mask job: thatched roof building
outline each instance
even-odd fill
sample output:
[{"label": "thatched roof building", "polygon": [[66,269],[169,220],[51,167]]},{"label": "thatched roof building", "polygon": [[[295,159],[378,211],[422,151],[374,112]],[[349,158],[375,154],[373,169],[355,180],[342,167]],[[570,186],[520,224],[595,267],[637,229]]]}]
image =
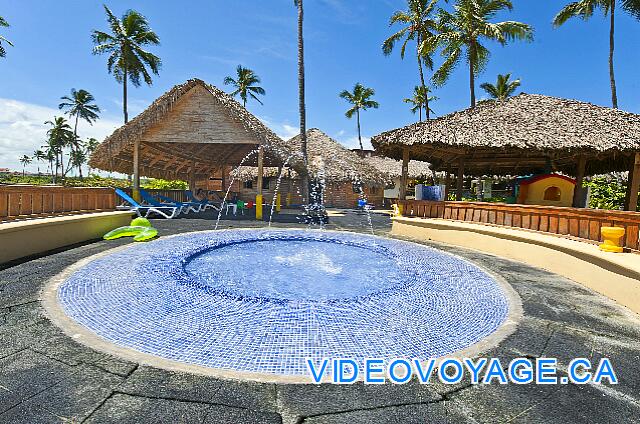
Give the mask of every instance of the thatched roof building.
[{"label": "thatched roof building", "polygon": [[[188,180],[207,178],[217,169],[225,165],[239,165],[243,158],[259,145],[264,146],[264,166],[280,166],[292,152],[289,146],[258,119],[225,92],[198,79],[192,79],[171,89],[151,104],[147,109],[109,136],[92,155],[89,163],[91,167],[109,171],[131,174],[134,160],[134,145],[139,144],[139,174],[150,177]],[[246,163],[256,164],[255,153]]]},{"label": "thatched roof building", "polygon": [[522,94],[503,101],[489,101],[478,104],[476,108],[460,111],[429,121],[419,123],[383,133],[372,138],[372,144],[378,152],[395,159],[403,159],[403,150],[408,149],[410,158],[431,162],[433,170],[444,170],[448,167],[457,168],[459,160],[464,162],[464,174],[475,175],[519,175],[546,169],[577,175],[579,158],[586,159],[585,170],[586,175],[614,171],[629,171],[635,152],[640,151],[640,115],[577,101],[540,95]]},{"label": "thatched roof building", "polygon": [[[365,183],[384,184],[386,180],[385,175],[356,154],[339,143],[317,128],[311,128],[307,132],[308,172],[313,177],[324,177],[325,181],[336,182],[347,182],[360,181]],[[301,151],[301,137],[297,135],[286,142],[295,151]],[[292,164],[295,169],[299,160],[294,160]]]},{"label": "thatched roof building", "polygon": [[[388,180],[394,180],[400,178],[402,175],[402,161],[380,156],[370,156],[363,159],[368,163],[386,176]],[[434,173],[431,169],[429,163],[421,161],[411,160],[408,165],[408,177],[411,179],[420,179],[434,176]]]}]

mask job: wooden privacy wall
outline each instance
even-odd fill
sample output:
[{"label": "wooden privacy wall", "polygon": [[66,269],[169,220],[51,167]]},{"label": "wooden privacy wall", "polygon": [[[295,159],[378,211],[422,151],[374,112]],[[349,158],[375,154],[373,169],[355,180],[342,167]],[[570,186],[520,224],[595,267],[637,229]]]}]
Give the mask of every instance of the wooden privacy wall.
[{"label": "wooden privacy wall", "polygon": [[117,204],[115,192],[113,188],[83,188],[52,186],[39,186],[7,185],[0,187],[0,220],[6,220],[24,217],[48,216],[69,213],[114,210]]},{"label": "wooden privacy wall", "polygon": [[438,218],[525,229],[547,233],[572,236],[578,238],[597,242],[601,241],[600,229],[604,226],[613,226],[626,228],[626,232],[623,242],[624,247],[634,250],[640,250],[639,238],[640,220],[640,212],[619,211],[528,205],[514,205],[498,203],[474,202],[442,202],[407,200],[400,200],[397,202],[403,206],[403,216],[415,217]]}]

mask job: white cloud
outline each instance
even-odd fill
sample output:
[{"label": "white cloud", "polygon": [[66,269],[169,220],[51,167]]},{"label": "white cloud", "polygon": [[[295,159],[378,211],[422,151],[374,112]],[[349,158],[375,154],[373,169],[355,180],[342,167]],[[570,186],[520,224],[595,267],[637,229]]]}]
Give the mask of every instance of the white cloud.
[{"label": "white cloud", "polygon": [[[45,121],[52,120],[54,116],[62,116],[63,112],[58,109],[46,107],[11,99],[0,98],[0,168],[8,167],[14,170],[23,170],[18,158],[25,154],[31,156],[35,150],[41,148],[45,143],[48,126],[44,124]],[[101,141],[118,127],[121,126],[121,122],[105,119],[100,119],[91,126],[85,122],[79,123],[79,136],[84,139],[92,137]],[[26,168],[33,171],[37,170],[37,164],[33,163]]]},{"label": "white cloud", "polygon": [[262,122],[273,131],[281,138],[284,140],[288,140],[300,133],[299,128],[291,125],[287,123],[274,123],[268,118],[262,117],[258,117]]},{"label": "white cloud", "polygon": [[[357,135],[352,137],[344,138],[337,138],[337,142],[338,141],[344,146],[350,149],[360,148],[359,143]],[[371,138],[363,136],[362,139],[363,147],[365,150],[369,150],[373,149],[373,148],[370,142]]]}]

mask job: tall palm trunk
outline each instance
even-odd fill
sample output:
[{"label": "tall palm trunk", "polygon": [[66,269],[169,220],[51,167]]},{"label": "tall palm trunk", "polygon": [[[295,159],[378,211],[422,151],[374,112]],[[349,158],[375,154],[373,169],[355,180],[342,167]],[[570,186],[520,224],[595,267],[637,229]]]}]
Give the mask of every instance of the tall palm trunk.
[{"label": "tall palm trunk", "polygon": [[124,72],[123,85],[123,104],[124,124],[128,123],[128,119],[127,100],[127,71],[125,68]]},{"label": "tall palm trunk", "polygon": [[618,107],[617,91],[614,70],[614,56],[615,42],[614,38],[615,32],[615,12],[616,0],[611,0],[610,21],[610,38],[609,67],[611,89],[612,101],[613,108],[617,109]]},{"label": "tall palm trunk", "polygon": [[298,74],[299,96],[300,135],[301,137],[301,147],[305,171],[302,180],[302,194],[304,203],[309,203],[309,182],[307,168],[308,163],[307,146],[306,123],[305,92],[304,52],[303,25],[304,12],[303,11],[303,0],[297,0],[298,10]]},{"label": "tall palm trunk", "polygon": [[469,50],[469,74],[470,92],[471,108],[475,108],[476,104],[475,87],[475,75],[474,70],[475,66],[476,41],[472,38],[470,43]]},{"label": "tall palm trunk", "polygon": [[[72,149],[79,153],[80,147],[77,141],[78,139],[77,135],[77,131],[79,119],[79,115],[77,113],[75,118],[74,133],[74,140],[72,145]],[[82,180],[83,177],[82,170],[82,165],[78,163],[77,167],[79,172],[79,176]]]},{"label": "tall palm trunk", "polygon": [[[416,50],[419,69],[420,80],[422,89],[425,94],[426,116],[427,120],[430,120],[430,115],[428,103],[428,96],[426,92],[426,87],[424,75],[423,68],[422,60],[420,50],[421,42],[421,38],[418,34],[417,43],[417,50]],[[422,121],[422,117],[420,115],[420,121]]]},{"label": "tall palm trunk", "polygon": [[359,108],[356,108],[357,123],[358,137],[360,149],[361,152],[363,152],[363,146],[361,137],[361,133],[360,118]]}]

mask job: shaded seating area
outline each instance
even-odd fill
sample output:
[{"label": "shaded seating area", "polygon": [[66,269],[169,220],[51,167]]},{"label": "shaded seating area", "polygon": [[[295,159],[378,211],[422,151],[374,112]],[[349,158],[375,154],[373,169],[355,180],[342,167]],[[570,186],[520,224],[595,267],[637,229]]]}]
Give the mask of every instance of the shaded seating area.
[{"label": "shaded seating area", "polygon": [[[287,163],[299,170],[303,169],[301,161],[297,159],[295,151],[240,104],[221,90],[198,79],[192,79],[171,89],[151,104],[147,109],[109,136],[90,157],[90,165],[96,169],[133,175],[132,198],[140,205],[143,200],[140,190],[140,176],[187,181],[192,195],[200,189],[210,190],[209,184],[214,178],[220,185],[217,190],[226,191],[231,183],[230,170],[242,164],[257,167],[280,167]],[[185,204],[192,212],[201,207],[202,200],[184,197],[180,200],[174,199],[169,200],[156,199],[148,204],[159,200],[159,206],[179,202]],[[259,178],[256,190],[256,197],[260,196],[260,201],[256,201],[258,217],[262,215],[262,182]],[[208,205],[218,207],[223,206],[207,201]]]},{"label": "shaded seating area", "polygon": [[[401,191],[399,203],[402,215],[458,220],[533,230],[594,241],[601,240],[600,228],[607,226],[620,226],[625,228],[626,234],[622,241],[623,245],[634,250],[640,249],[639,242],[640,213],[636,213],[640,188],[640,115],[577,101],[539,95],[522,94],[503,101],[489,101],[481,103],[474,109],[467,109],[432,120],[385,132],[372,138],[372,143],[378,153],[403,162]],[[510,205],[481,202],[461,202],[464,177],[500,176],[507,177],[544,175],[547,179],[550,174],[561,175],[575,182],[570,207],[537,205]],[[599,211],[583,207],[585,195],[582,185],[585,177],[612,172],[628,172],[628,179],[625,208],[629,212],[615,211]],[[446,193],[455,191],[457,202],[435,202],[406,200],[406,184],[410,159],[430,162],[433,170],[446,173]],[[547,202],[560,202],[561,193],[547,188],[541,197]]]},{"label": "shaded seating area", "polygon": [[[450,186],[455,174],[457,195],[460,201],[463,177],[488,175],[511,176],[558,172],[575,178],[577,187],[581,187],[584,177],[611,172],[629,172],[626,210],[636,210],[640,183],[640,115],[577,101],[541,95],[522,94],[503,101],[489,101],[481,103],[474,109],[467,109],[432,120],[385,132],[372,138],[372,144],[380,154],[403,161],[405,165],[412,159],[430,162],[433,170],[445,172]],[[406,177],[406,165],[402,173]]]}]

